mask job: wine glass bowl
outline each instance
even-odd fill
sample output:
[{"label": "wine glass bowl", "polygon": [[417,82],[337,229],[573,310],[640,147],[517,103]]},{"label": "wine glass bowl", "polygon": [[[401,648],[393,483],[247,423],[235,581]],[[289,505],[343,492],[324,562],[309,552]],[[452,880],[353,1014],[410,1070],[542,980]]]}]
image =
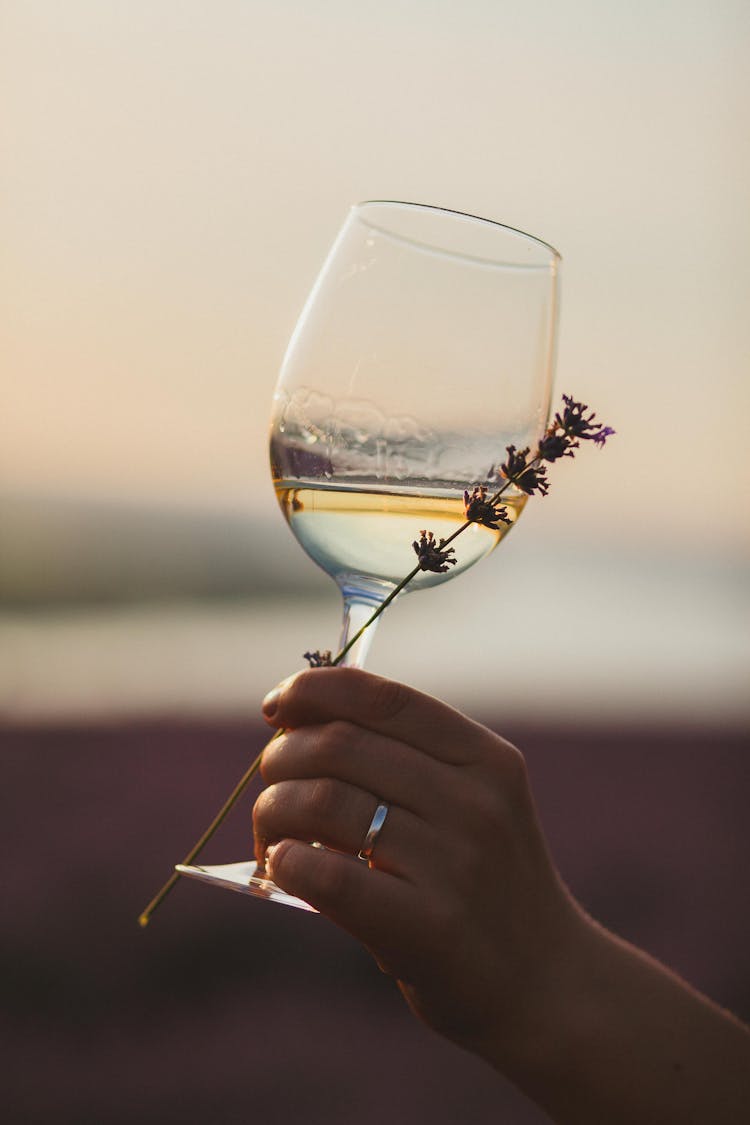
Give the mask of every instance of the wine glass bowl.
[{"label": "wine glass bowl", "polygon": [[[488,220],[424,205],[375,201],[353,207],[324,264],[291,338],[274,396],[270,446],[272,477],[281,509],[300,545],[341,587],[348,616],[341,647],[364,611],[383,601],[415,563],[412,544],[422,528],[446,539],[465,521],[464,492],[476,486],[498,487],[498,469],[508,445],[534,446],[547,424],[553,371],[559,254],[542,241]],[[495,548],[522,512],[527,496],[513,485],[502,496],[509,522],[494,529],[477,523],[455,542],[455,564],[442,573],[419,571],[406,590],[436,585],[464,571]],[[361,647],[349,659],[362,662]]]}]

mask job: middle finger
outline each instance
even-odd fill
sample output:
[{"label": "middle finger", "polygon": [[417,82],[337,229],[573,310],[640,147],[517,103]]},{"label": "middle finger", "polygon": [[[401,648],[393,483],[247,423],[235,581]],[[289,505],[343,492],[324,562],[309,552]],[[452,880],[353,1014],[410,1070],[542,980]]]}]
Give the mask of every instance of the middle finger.
[{"label": "middle finger", "polygon": [[262,777],[270,784],[297,778],[335,778],[374,794],[427,820],[433,819],[445,805],[447,795],[455,792],[458,769],[396,740],[344,721],[335,721],[323,725],[306,727],[286,732],[266,747],[261,766]]}]

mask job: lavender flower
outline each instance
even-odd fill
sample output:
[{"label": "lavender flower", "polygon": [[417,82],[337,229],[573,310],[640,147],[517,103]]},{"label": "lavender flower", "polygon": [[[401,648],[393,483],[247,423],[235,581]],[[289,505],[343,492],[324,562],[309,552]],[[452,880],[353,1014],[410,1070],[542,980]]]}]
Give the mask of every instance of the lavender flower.
[{"label": "lavender flower", "polygon": [[314,652],[307,652],[303,654],[304,658],[308,661],[310,668],[328,667],[332,666],[332,654],[330,650],[325,650],[321,652],[317,650]]},{"label": "lavender flower", "polygon": [[414,541],[412,545],[414,550],[417,554],[419,569],[439,573],[446,573],[451,565],[455,565],[457,559],[450,557],[455,554],[453,548],[444,546],[445,540],[441,538],[438,544],[435,539],[434,534],[430,531],[420,530],[420,541]]},{"label": "lavender flower", "polygon": [[550,487],[546,477],[546,470],[544,466],[540,466],[535,463],[536,459],[529,461],[529,447],[518,452],[514,444],[505,448],[509,458],[501,467],[501,472],[507,479],[529,495],[536,491],[546,496]]},{"label": "lavender flower", "polygon": [[572,450],[580,447],[580,440],[593,440],[600,448],[604,445],[607,438],[615,433],[614,429],[594,421],[596,414],[592,411],[587,416],[588,406],[575,400],[571,396],[563,395],[564,408],[562,412],[557,412],[539,447],[539,456],[546,460],[552,461],[563,455],[573,456]]},{"label": "lavender flower", "polygon": [[466,519],[471,522],[477,522],[491,529],[498,530],[500,522],[508,525],[512,522],[507,514],[507,507],[499,505],[491,500],[486,499],[488,489],[484,486],[475,486],[471,494],[467,491],[464,492],[464,503]]},{"label": "lavender flower", "polygon": [[565,434],[558,434],[552,426],[540,441],[538,448],[538,456],[542,459],[551,463],[564,456],[574,457],[573,449],[578,448],[580,443],[572,440]]}]

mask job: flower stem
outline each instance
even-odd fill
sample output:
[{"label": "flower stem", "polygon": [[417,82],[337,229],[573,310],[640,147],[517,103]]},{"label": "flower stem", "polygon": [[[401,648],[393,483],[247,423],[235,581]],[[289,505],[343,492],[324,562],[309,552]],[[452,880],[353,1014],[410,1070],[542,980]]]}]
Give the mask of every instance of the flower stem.
[{"label": "flower stem", "polygon": [[[259,769],[266,747],[284,732],[281,728],[275,732],[273,736],[253,761],[207,829],[182,861],[183,866],[189,866],[218,829]],[[137,919],[142,929],[147,926],[153,913],[173,888],[181,877],[179,873],[175,871]]]}]

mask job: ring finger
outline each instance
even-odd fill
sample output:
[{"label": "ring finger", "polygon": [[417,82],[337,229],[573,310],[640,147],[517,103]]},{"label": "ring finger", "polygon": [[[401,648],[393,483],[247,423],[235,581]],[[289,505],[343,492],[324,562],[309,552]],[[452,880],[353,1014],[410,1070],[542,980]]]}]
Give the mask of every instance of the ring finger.
[{"label": "ring finger", "polygon": [[[362,847],[380,800],[374,795],[347,783],[332,778],[283,780],[264,789],[255,804],[253,815],[256,855],[260,862],[269,843],[286,838],[318,842],[329,848],[356,856]],[[421,866],[419,859],[435,849],[430,826],[414,814],[392,804],[375,842],[370,862],[379,869],[412,881]]]}]

